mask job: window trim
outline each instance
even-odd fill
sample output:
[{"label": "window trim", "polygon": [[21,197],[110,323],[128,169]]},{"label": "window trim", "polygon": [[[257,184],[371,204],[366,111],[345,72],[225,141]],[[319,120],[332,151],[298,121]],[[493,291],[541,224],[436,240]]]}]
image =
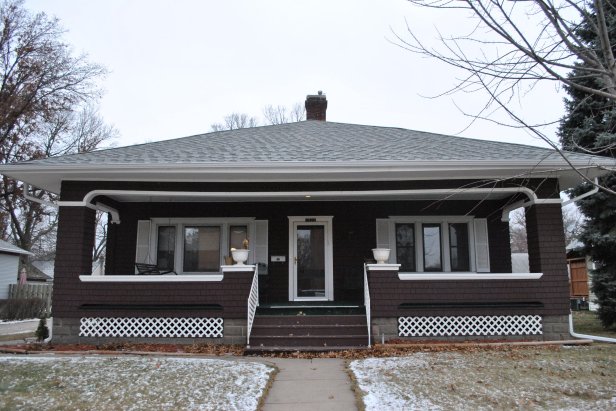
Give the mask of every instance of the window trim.
[{"label": "window trim", "polygon": [[[476,273],[476,257],[474,216],[388,216],[389,232],[389,240],[391,257],[391,261],[397,262],[397,253],[396,244],[395,225],[404,223],[409,224],[414,224],[415,228],[415,251],[416,271],[412,272],[401,272],[401,274],[409,274],[426,273],[432,275],[440,272],[447,273]],[[468,225],[469,245],[469,265],[470,271],[451,271],[451,263],[449,233],[449,223],[465,223]],[[441,260],[442,270],[437,272],[433,271],[425,271],[423,257],[424,248],[423,243],[423,224],[440,224],[441,246]]]},{"label": "window trim", "polygon": [[[248,238],[253,242],[255,233],[255,217],[209,217],[207,218],[154,218],[150,219],[151,224],[150,229],[150,241],[149,245],[150,255],[157,256],[158,230],[159,226],[176,226],[176,245],[174,265],[178,275],[198,276],[219,275],[223,273],[222,267],[224,264],[223,256],[230,256],[229,241],[229,232],[230,226],[241,225],[246,225]],[[217,226],[221,228],[220,245],[219,266],[218,271],[196,272],[183,272],[184,245],[184,231],[185,227],[203,227],[205,226]],[[248,264],[252,264],[255,257],[254,249],[249,256]]]}]

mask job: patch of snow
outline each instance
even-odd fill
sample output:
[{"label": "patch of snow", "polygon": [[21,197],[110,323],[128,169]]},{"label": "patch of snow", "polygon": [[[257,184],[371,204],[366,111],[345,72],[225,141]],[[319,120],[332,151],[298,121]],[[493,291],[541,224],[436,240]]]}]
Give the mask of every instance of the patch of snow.
[{"label": "patch of snow", "polygon": [[35,321],[39,321],[38,317],[33,319],[15,320],[8,321],[0,320],[0,325],[5,324],[12,324],[27,323]]},{"label": "patch of snow", "polygon": [[411,357],[401,358],[374,358],[352,361],[349,366],[353,372],[360,389],[366,394],[363,399],[366,411],[377,410],[436,410],[440,409],[428,400],[418,398],[413,392],[413,387],[409,386],[404,390],[398,389],[395,384],[391,384],[390,377],[396,376],[398,368],[407,366],[418,369],[427,368],[428,364],[424,355],[418,354]]},{"label": "patch of snow", "polygon": [[[80,356],[76,357],[54,356],[29,357],[13,356],[1,356],[0,361],[0,384],[3,388],[3,395],[0,399],[0,409],[112,409],[135,410],[168,409],[205,410],[255,410],[266,386],[273,369],[265,364],[245,361],[197,358]],[[23,392],[24,384],[29,384],[27,391]]]}]

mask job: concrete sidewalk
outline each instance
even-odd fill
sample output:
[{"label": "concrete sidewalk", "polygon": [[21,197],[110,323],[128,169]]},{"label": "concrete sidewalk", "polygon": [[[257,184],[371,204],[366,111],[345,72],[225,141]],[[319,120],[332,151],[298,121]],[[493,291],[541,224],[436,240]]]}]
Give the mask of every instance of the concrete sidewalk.
[{"label": "concrete sidewalk", "polygon": [[[33,338],[35,334],[35,330],[37,329],[39,321],[37,318],[32,320],[28,320],[16,322],[0,323],[0,342],[9,343],[23,343],[26,338]],[[47,324],[51,329],[51,319],[48,319]]]},{"label": "concrete sidewalk", "polygon": [[279,371],[265,401],[263,409],[267,411],[290,410],[296,411],[311,410],[357,410],[355,395],[351,388],[351,381],[345,369],[344,359],[287,359],[267,358],[268,362],[272,362],[278,367]]}]

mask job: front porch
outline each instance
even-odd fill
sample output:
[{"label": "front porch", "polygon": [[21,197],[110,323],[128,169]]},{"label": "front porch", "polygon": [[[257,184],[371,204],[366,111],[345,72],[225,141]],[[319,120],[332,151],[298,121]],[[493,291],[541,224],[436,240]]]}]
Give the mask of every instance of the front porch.
[{"label": "front porch", "polygon": [[[54,310],[56,341],[75,341],[147,338],[119,332],[104,337],[83,332],[83,319],[113,318],[112,322],[135,322],[146,328],[165,322],[182,324],[146,337],[186,343],[201,341],[245,344],[251,325],[249,299],[256,278],[261,311],[256,311],[255,330],[261,330],[260,320],[281,307],[291,310],[290,303],[305,307],[308,312],[329,309],[323,306],[364,310],[362,322],[369,321],[373,341],[407,336],[398,329],[400,318],[538,316],[541,320],[565,316],[568,308],[560,294],[567,289],[565,261],[557,256],[565,251],[559,202],[554,196],[529,208],[527,215],[532,274],[511,273],[508,223],[501,219],[504,209],[521,198],[527,188],[513,187],[486,190],[480,187],[459,191],[454,187],[425,189],[426,182],[380,182],[381,190],[367,190],[375,184],[283,184],[276,190],[264,184],[259,192],[250,191],[246,184],[227,184],[225,192],[215,183],[168,185],[143,183],[140,190],[127,183],[65,182],[60,210]],[[94,240],[94,211],[87,204],[103,204],[117,214],[120,224],[109,224],[105,276],[91,276],[91,250]],[[393,271],[368,270],[366,285],[363,264],[372,261],[372,247],[391,248],[390,263],[400,265]],[[248,239],[251,252],[246,269],[226,265],[230,250]],[[135,262],[155,264],[176,271],[178,275],[151,276],[135,275]],[[309,332],[311,324],[299,324],[285,335],[296,337]],[[538,327],[519,338],[547,338],[546,327]],[[288,310],[287,318],[312,317]],[[331,332],[340,334],[344,324],[334,323]],[[368,326],[364,332],[351,334],[366,341]],[[435,339],[430,333],[407,337]],[[367,284],[372,300],[365,308]],[[469,334],[438,336],[468,338]],[[187,329],[200,331],[181,334]]]}]

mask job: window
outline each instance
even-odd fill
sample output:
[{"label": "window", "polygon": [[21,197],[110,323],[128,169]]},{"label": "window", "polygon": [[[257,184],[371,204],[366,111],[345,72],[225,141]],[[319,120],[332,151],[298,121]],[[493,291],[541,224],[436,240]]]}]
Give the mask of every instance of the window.
[{"label": "window", "polygon": [[157,247],[157,266],[163,269],[170,270],[174,270],[175,254],[176,226],[158,226]]},{"label": "window", "polygon": [[221,227],[184,227],[184,247],[183,272],[218,272],[220,265],[220,236]]},{"label": "window", "polygon": [[400,273],[427,272],[489,272],[489,256],[487,232],[487,223],[485,219],[468,216],[398,216],[385,219],[377,219],[377,246],[391,249],[391,259],[400,264]]},{"label": "window", "polygon": [[415,254],[415,242],[414,225],[407,223],[395,225],[396,245],[396,253],[398,262],[401,266],[400,271],[405,272],[412,272],[416,271]]},{"label": "window", "polygon": [[232,225],[229,229],[229,249],[239,249],[243,248],[245,242],[248,238],[248,227],[245,225]]},{"label": "window", "polygon": [[441,229],[440,224],[423,224],[422,227],[423,251],[423,261],[424,271],[442,271],[441,237]]},{"label": "window", "polygon": [[243,248],[245,241],[250,240],[254,230],[254,220],[250,218],[229,218],[225,219],[207,218],[178,218],[164,219],[151,219],[151,230],[150,255],[156,256],[156,264],[162,268],[174,270],[179,274],[201,274],[220,273],[220,266],[225,263],[225,258],[231,255],[230,248]]},{"label": "window", "polygon": [[464,223],[449,223],[449,237],[450,259],[451,271],[470,271],[470,258],[468,224]]}]

